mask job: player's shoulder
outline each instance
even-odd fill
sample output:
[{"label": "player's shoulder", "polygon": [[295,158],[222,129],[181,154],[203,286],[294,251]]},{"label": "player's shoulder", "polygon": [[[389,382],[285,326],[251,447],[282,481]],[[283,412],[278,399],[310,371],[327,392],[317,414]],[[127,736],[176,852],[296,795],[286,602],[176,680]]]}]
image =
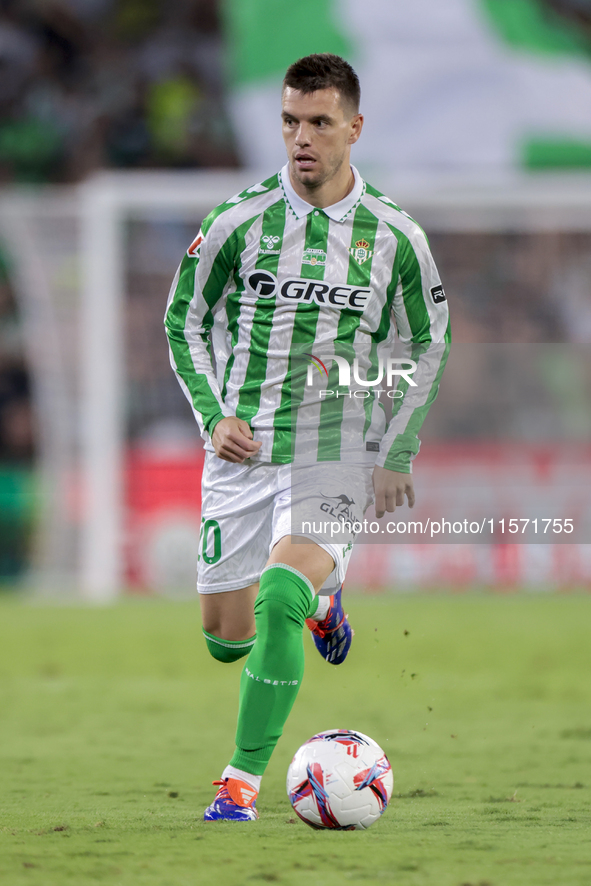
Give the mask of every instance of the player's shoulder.
[{"label": "player's shoulder", "polygon": [[413,218],[392,199],[371,185],[365,182],[365,197],[364,201],[367,209],[392,228],[408,237],[425,236],[424,232],[418,222]]},{"label": "player's shoulder", "polygon": [[283,194],[279,180],[279,175],[275,174],[269,178],[253,185],[234,195],[214,208],[205,219],[202,225],[202,231],[205,237],[213,227],[220,232],[225,231],[229,233],[251,218],[255,217],[283,198]]}]

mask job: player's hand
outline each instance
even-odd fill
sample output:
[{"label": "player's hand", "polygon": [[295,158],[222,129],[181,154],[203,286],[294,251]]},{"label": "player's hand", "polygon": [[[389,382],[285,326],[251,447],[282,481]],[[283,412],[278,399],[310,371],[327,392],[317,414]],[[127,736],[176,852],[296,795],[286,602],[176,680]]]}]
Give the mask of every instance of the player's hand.
[{"label": "player's hand", "polygon": [[391,512],[404,504],[404,496],[406,495],[409,508],[414,507],[415,499],[412,474],[398,472],[375,466],[373,474],[373,484],[375,496],[375,510],[377,518],[381,518],[386,511]]},{"label": "player's hand", "polygon": [[248,458],[256,454],[262,445],[262,441],[254,441],[252,432],[247,422],[234,416],[230,416],[220,420],[215,426],[212,437],[212,442],[217,456],[221,459],[236,463],[242,463]]}]

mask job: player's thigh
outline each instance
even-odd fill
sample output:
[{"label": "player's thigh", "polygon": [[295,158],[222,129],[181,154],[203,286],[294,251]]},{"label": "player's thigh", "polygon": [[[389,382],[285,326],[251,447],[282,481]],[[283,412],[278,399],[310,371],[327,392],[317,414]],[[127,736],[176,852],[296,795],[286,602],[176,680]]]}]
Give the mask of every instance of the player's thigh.
[{"label": "player's thigh", "polygon": [[[319,570],[312,581],[318,592],[325,594],[333,594],[344,581],[354,541],[362,528],[363,515],[373,498],[372,465],[351,465],[338,462],[328,462],[320,464],[291,467],[288,486],[276,499],[273,522],[273,557],[280,551],[295,557],[287,564],[299,568],[296,563],[310,563]],[[332,565],[324,580],[318,585],[324,566],[330,561]]]},{"label": "player's thigh", "polygon": [[203,627],[209,633],[221,639],[236,641],[245,640],[255,635],[254,605],[258,591],[258,582],[242,589],[217,593],[200,594],[200,601]]},{"label": "player's thigh", "polygon": [[269,557],[268,564],[279,563],[293,567],[307,577],[318,592],[336,566],[332,555],[317,544],[308,542],[300,537],[283,536],[274,546]]},{"label": "player's thigh", "polygon": [[202,518],[199,544],[197,588],[200,594],[214,594],[242,589],[257,583],[268,556],[270,543],[273,493],[270,489],[268,472],[253,467],[225,462],[208,452],[204,468],[202,486]]}]

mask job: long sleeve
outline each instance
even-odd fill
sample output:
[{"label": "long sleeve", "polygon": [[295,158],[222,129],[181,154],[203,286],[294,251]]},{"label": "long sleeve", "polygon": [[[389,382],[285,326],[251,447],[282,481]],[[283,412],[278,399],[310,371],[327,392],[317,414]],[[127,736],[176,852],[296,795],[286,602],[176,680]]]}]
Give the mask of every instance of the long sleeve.
[{"label": "long sleeve", "polygon": [[202,435],[206,437],[210,435],[218,421],[227,414],[213,365],[210,337],[215,312],[222,307],[227,284],[233,269],[232,237],[222,242],[214,236],[200,233],[182,261],[173,281],[165,315],[165,327],[168,338],[171,365],[187,398],[191,404]]},{"label": "long sleeve", "polygon": [[412,461],[418,453],[420,446],[418,432],[437,394],[442,373],[448,356],[451,338],[448,305],[440,278],[423,231],[416,224],[406,235],[392,229],[398,241],[398,253],[391,285],[392,292],[391,313],[400,344],[395,353],[416,362],[417,368],[411,377],[415,386],[401,378],[397,389],[404,395],[393,401],[393,415],[383,438],[377,465],[396,471],[407,472],[412,471]]}]

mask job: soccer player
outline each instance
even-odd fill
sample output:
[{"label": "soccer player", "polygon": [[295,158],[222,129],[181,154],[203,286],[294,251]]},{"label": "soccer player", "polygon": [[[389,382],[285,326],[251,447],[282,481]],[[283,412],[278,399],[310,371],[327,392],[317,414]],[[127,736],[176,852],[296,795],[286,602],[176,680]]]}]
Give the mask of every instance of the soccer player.
[{"label": "soccer player", "polygon": [[[233,197],[212,211],[181,263],[172,286],[165,319],[173,368],[190,403],[206,443],[198,581],[205,641],[212,656],[223,663],[248,656],[242,672],[235,753],[221,775],[217,795],[204,814],[205,820],[251,820],[258,817],[255,803],[264,772],[297,695],[304,668],[303,629],[306,623],[322,656],[335,666],[345,661],[353,634],[342,607],[341,592],[357,523],[373,500],[378,518],[405,502],[414,503],[411,463],[419,448],[417,433],[438,388],[445,357],[428,355],[430,345],[449,342],[448,310],[441,282],[422,230],[405,212],[364,180],[350,163],[350,150],[362,133],[359,79],[345,59],[329,54],[315,54],[298,60],[287,70],[282,90],[282,126],[288,161],[280,172]],[[363,422],[355,424],[354,401],[332,400],[331,433],[311,432],[301,444],[297,409],[307,397],[296,383],[291,356],[298,343],[312,342],[310,359],[328,351],[336,357],[339,347],[366,350],[394,336],[411,348],[419,385],[402,380],[388,428],[375,391],[363,403]],[[336,541],[316,528],[327,511],[350,526]],[[328,408],[328,389],[311,403],[319,415]],[[292,510],[311,518],[294,526]],[[344,445],[352,433],[359,435],[360,446]],[[294,469],[303,450],[303,467]]]}]

